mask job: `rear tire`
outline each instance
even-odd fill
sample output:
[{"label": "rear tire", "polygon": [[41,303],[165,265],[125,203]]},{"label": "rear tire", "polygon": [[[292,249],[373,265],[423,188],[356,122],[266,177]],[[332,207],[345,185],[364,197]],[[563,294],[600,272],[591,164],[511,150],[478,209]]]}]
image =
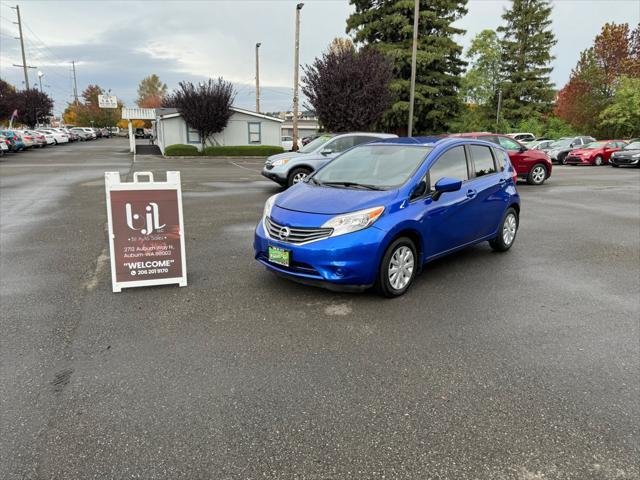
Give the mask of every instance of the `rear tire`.
[{"label": "rear tire", "polygon": [[506,211],[495,238],[489,241],[489,243],[492,249],[499,252],[504,252],[510,249],[514,242],[516,237],[519,224],[518,214],[514,208],[511,207]]},{"label": "rear tire", "polygon": [[602,166],[603,164],[603,160],[602,156],[598,155],[597,157],[596,155],[594,162],[596,166]]},{"label": "rear tire", "polygon": [[541,164],[536,164],[530,171],[527,177],[527,183],[531,185],[542,185],[547,177],[547,170],[545,166]]},{"label": "rear tire", "polygon": [[287,179],[287,186],[290,187],[295,184],[299,183],[305,179],[311,172],[311,170],[307,168],[303,167],[299,167],[292,170],[289,175]]},{"label": "rear tire", "polygon": [[410,287],[416,275],[418,268],[417,262],[418,258],[415,245],[408,237],[401,237],[392,242],[387,249],[382,259],[379,269],[375,287],[378,293],[389,298],[393,298],[403,295]]}]

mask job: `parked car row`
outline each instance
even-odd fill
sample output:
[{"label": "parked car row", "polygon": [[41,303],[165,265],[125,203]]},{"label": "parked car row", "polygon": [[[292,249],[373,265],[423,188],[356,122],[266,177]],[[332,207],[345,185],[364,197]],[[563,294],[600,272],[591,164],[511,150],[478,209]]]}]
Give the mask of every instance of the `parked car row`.
[{"label": "parked car row", "polygon": [[105,137],[110,137],[110,132],[106,129],[83,127],[44,127],[33,129],[4,129],[0,128],[0,157],[7,153],[12,153],[34,148],[42,148],[51,145],[63,144],[78,141],[85,141]]}]

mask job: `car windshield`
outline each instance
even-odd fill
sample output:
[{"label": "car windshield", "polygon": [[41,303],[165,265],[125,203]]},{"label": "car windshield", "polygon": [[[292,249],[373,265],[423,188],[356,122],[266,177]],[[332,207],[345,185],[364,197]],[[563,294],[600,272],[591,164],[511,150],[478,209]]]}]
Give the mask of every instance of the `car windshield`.
[{"label": "car windshield", "polygon": [[361,146],[351,149],[328,164],[309,179],[311,183],[322,184],[339,187],[383,189],[402,185],[410,177],[432,149],[432,147],[411,145],[378,145]]},{"label": "car windshield", "polygon": [[592,142],[590,143],[583,148],[587,149],[597,149],[602,147],[608,142]]},{"label": "car windshield", "polygon": [[624,147],[624,150],[640,150],[640,141],[635,141],[629,144]]},{"label": "car windshield", "polygon": [[299,148],[298,153],[308,153],[316,150],[323,145],[333,138],[333,135],[321,135],[300,149]]},{"label": "car windshield", "polygon": [[555,148],[559,148],[568,146],[572,143],[572,139],[568,138],[566,139],[560,139],[552,144],[551,147]]}]

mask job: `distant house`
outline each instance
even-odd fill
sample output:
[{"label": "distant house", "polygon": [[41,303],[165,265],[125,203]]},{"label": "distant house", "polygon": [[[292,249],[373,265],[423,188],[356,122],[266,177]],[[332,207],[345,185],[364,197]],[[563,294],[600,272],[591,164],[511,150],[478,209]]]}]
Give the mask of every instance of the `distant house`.
[{"label": "distant house", "polygon": [[[235,107],[231,107],[233,113],[226,128],[221,132],[213,135],[207,140],[206,145],[234,146],[247,145],[258,145],[281,146],[281,127],[284,120]],[[179,112],[174,108],[162,108],[156,110],[155,133],[157,144],[164,155],[166,146],[177,144],[191,144],[200,149],[201,141],[198,132],[188,126]]]}]

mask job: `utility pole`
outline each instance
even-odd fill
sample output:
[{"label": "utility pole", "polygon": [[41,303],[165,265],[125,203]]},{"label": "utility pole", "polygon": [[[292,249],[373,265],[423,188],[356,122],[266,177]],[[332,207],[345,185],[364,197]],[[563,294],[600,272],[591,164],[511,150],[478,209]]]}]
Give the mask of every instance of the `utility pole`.
[{"label": "utility pole", "polygon": [[410,95],[409,108],[408,131],[408,137],[412,136],[414,108],[415,92],[416,70],[418,31],[419,21],[419,4],[420,0],[415,0],[414,17],[413,35],[412,58],[411,74]]},{"label": "utility pole", "polygon": [[40,91],[43,92],[42,79],[42,78],[44,75],[45,74],[41,71],[38,71],[38,76],[40,88]]},{"label": "utility pole", "polygon": [[298,94],[299,72],[299,45],[300,23],[300,12],[305,3],[298,3],[296,6],[296,15],[295,38],[294,61],[294,85],[293,108],[293,116],[292,127],[293,125],[292,140],[293,144],[292,147],[293,151],[298,151],[298,105],[299,99]]},{"label": "utility pole", "polygon": [[497,114],[496,115],[496,133],[501,133],[497,130],[499,130],[499,124],[500,114],[502,99],[502,91],[500,88],[498,92]]},{"label": "utility pole", "polygon": [[261,45],[261,43],[256,43],[255,50],[256,73],[256,112],[260,114],[260,99],[259,78],[259,48]]},{"label": "utility pole", "polygon": [[75,101],[76,107],[78,103],[77,83],[76,74],[75,64],[75,61],[72,61],[73,73],[73,93]]},{"label": "utility pole", "polygon": [[10,7],[16,10],[17,14],[17,22],[12,22],[18,25],[19,33],[20,36],[18,38],[20,41],[22,57],[22,65],[13,64],[13,66],[18,67],[22,67],[24,72],[24,78],[26,90],[30,89],[28,74],[28,68],[32,68],[34,69],[37,67],[28,66],[26,60],[25,50],[24,45],[24,39],[23,35],[21,18],[20,13],[19,6],[17,5],[14,7]]}]

